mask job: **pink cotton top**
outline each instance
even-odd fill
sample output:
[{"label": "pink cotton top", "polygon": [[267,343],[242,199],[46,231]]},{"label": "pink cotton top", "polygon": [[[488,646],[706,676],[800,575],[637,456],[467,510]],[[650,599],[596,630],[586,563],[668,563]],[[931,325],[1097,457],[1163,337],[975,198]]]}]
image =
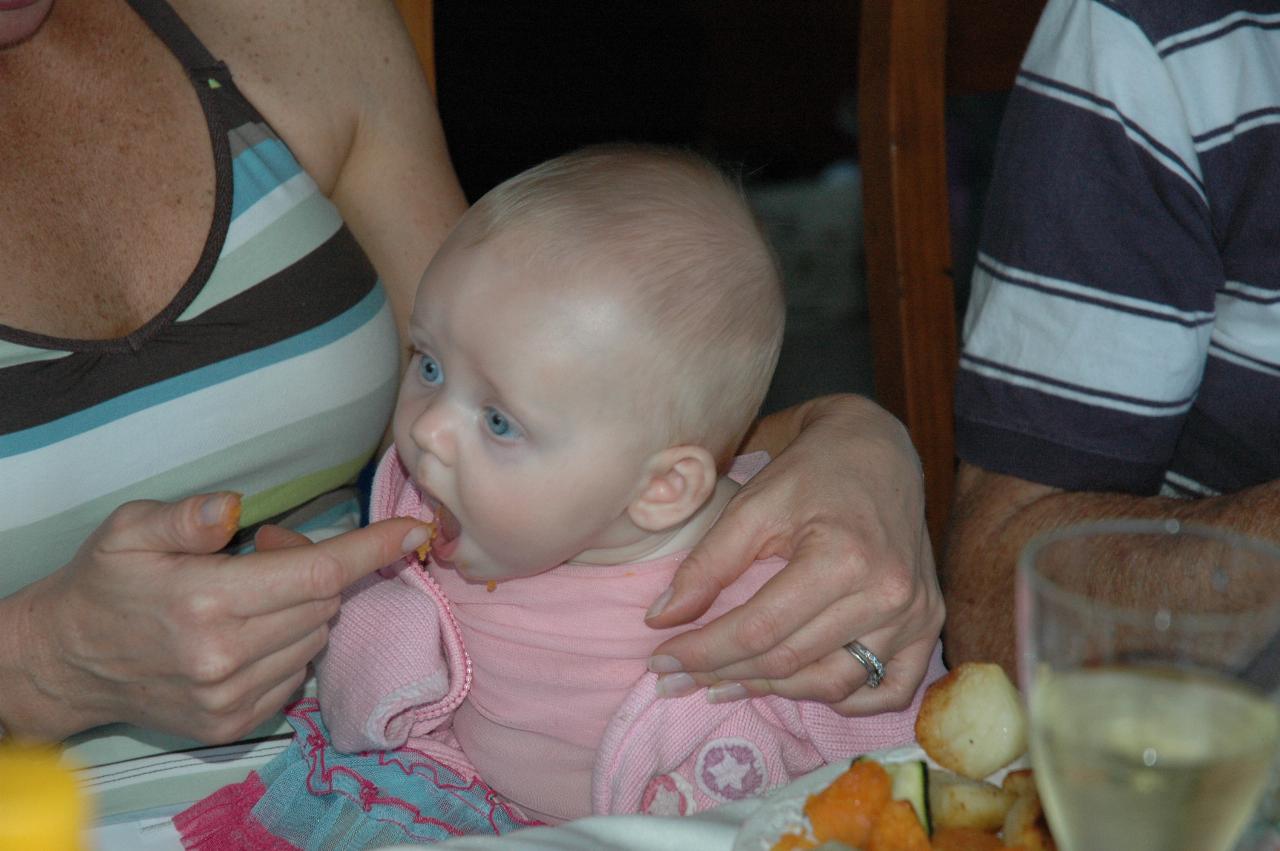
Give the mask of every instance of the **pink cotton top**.
[{"label": "pink cotton top", "polygon": [[[652,649],[673,632],[652,631],[642,623],[645,608],[665,588],[682,555],[640,564],[599,567],[566,565],[539,576],[514,580],[492,591],[433,566],[426,572],[410,558],[351,587],[331,628],[329,645],[316,664],[319,700],[335,748],[347,752],[409,748],[453,770],[468,782],[482,780],[534,815],[553,821],[595,813],[685,814],[759,794],[834,760],[910,741],[924,687],[944,672],[938,646],[920,689],[906,710],[845,719],[823,704],[769,696],[713,705],[700,693],[666,701],[656,697],[656,676],[644,670]],[[378,468],[372,491],[371,516],[424,516],[425,506],[392,448]],[[785,564],[780,558],[757,562],[723,592],[696,625],[705,624],[747,599]],[[753,466],[741,459],[733,472],[749,477]]]},{"label": "pink cotton top", "polygon": [[[648,562],[618,566],[564,565],[546,573],[499,585],[490,593],[483,584],[468,583],[453,571],[432,566],[430,571],[451,602],[475,670],[472,690],[454,716],[453,730],[461,746],[487,784],[539,819],[559,821],[591,813],[592,770],[608,723],[645,671],[652,650],[667,637],[689,629],[655,630],[644,625],[645,609],[667,586],[684,553]],[[772,576],[783,562],[759,562],[753,569]]]}]

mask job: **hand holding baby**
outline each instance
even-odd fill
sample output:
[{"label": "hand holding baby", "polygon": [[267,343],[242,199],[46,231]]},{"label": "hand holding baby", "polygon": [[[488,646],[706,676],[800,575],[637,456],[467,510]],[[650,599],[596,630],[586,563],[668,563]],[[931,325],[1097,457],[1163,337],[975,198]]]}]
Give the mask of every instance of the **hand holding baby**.
[{"label": "hand holding baby", "polygon": [[[219,553],[235,530],[240,509],[239,496],[225,493],[195,497],[173,504],[141,500],[123,505],[88,539],[68,566],[19,592],[24,601],[9,639],[25,643],[33,657],[29,676],[7,696],[5,725],[14,736],[50,740],[99,724],[122,721],[211,742],[234,741],[271,716],[302,683],[309,661],[325,646],[342,588],[420,545],[426,527],[410,519],[391,520],[320,543],[237,556]],[[63,711],[55,716],[36,709],[52,697]]]}]

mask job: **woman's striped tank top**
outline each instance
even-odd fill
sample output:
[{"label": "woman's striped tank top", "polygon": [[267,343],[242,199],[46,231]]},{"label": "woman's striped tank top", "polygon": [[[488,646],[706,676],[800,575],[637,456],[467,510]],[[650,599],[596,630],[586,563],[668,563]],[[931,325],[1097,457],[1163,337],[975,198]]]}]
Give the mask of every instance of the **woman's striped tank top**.
[{"label": "woman's striped tank top", "polygon": [[[217,169],[214,220],[198,267],[162,313],[124,339],[94,341],[58,339],[0,325],[0,597],[64,565],[89,533],[120,503],[138,498],[169,499],[220,489],[244,493],[244,525],[282,514],[352,482],[375,449],[394,405],[399,350],[391,310],[371,265],[332,205],[265,121],[237,90],[226,67],[215,60],[163,0],[129,1],[188,70],[208,122]],[[354,525],[360,517],[353,501],[327,500],[310,522],[337,526]]]}]

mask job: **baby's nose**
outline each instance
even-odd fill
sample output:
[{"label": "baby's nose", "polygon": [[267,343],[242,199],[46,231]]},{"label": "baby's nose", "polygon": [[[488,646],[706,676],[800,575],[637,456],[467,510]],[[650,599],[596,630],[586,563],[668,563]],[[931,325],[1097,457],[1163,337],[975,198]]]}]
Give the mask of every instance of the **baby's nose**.
[{"label": "baby's nose", "polygon": [[411,433],[413,438],[422,450],[434,456],[446,465],[452,465],[456,456],[456,420],[447,404],[442,401],[436,401],[426,407],[415,421]]}]

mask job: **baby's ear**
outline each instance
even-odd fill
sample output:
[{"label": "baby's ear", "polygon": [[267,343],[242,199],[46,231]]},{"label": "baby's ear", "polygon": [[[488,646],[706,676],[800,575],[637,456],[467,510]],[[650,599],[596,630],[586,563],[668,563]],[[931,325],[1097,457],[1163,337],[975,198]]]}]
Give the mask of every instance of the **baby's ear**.
[{"label": "baby's ear", "polygon": [[701,507],[714,491],[718,476],[715,462],[708,450],[690,444],[668,448],[654,454],[648,463],[641,491],[628,508],[628,515],[637,526],[649,532],[659,532],[683,523]]}]

